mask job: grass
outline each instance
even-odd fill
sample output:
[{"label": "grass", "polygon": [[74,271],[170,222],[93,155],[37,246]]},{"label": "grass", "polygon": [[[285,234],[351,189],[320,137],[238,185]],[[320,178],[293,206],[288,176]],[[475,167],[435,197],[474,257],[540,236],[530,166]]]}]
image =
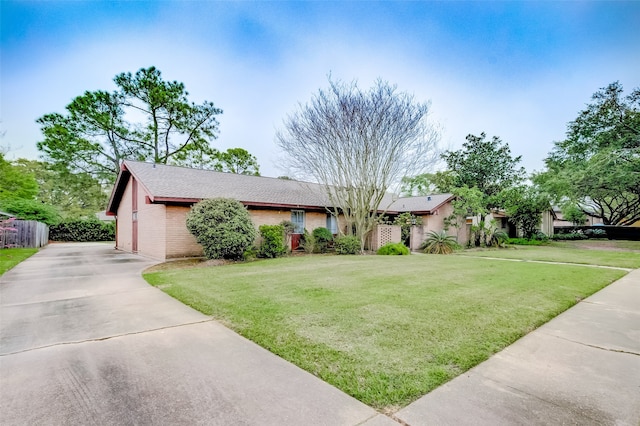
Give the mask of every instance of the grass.
[{"label": "grass", "polygon": [[415,255],[411,256],[340,256],[294,257],[215,267],[157,271],[145,274],[148,282],[196,309],[219,320],[242,335],[326,381],[374,408],[390,412],[394,411],[481,362],[584,298],[624,275],[624,271],[573,266],[498,261],[457,256]]},{"label": "grass", "polygon": [[0,276],[21,262],[37,252],[38,250],[34,248],[12,248],[10,249],[0,249]]},{"label": "grass", "polygon": [[[497,258],[574,263],[629,268],[640,268],[640,242],[634,241],[615,241],[583,240],[568,242],[554,242],[544,246],[512,246],[507,249],[479,249],[467,250],[457,253],[462,256],[492,257]],[[637,247],[638,251],[631,251]]]}]

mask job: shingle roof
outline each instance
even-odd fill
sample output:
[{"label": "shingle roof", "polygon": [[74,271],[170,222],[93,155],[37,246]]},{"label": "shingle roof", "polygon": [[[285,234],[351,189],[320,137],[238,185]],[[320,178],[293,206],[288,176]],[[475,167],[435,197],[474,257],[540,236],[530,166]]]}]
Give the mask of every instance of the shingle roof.
[{"label": "shingle roof", "polygon": [[[110,198],[108,212],[115,214],[130,173],[148,193],[152,201],[167,200],[191,202],[202,199],[220,197],[233,198],[246,204],[312,207],[322,208],[330,205],[324,186],[317,184],[283,179],[218,172],[207,170],[131,161],[127,160],[123,162],[122,169]],[[388,206],[387,210],[391,212],[418,211],[430,211],[450,198],[450,194],[435,195],[430,197],[418,197],[402,198],[392,201],[395,197],[390,193],[379,207],[383,209]]]},{"label": "shingle roof", "polygon": [[453,198],[452,194],[434,194],[432,195],[400,198],[394,201],[388,208],[389,211],[404,212],[430,212],[436,209],[448,201]]},{"label": "shingle roof", "polygon": [[207,170],[131,161],[127,160],[123,164],[123,168],[130,172],[148,192],[152,198],[195,199],[201,199],[221,197],[233,198],[246,203],[316,206],[324,206],[328,205],[327,197],[321,185],[291,180],[219,172]]}]

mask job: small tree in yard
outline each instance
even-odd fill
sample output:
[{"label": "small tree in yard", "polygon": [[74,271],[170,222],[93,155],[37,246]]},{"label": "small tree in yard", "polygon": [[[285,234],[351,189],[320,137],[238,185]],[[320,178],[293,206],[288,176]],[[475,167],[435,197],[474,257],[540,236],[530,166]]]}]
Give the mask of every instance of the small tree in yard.
[{"label": "small tree in yard", "polygon": [[363,252],[367,235],[376,225],[378,218],[377,210],[389,207],[381,205],[383,198],[392,187],[399,184],[403,176],[424,173],[436,162],[439,134],[436,127],[427,120],[430,109],[429,103],[416,102],[410,94],[396,91],[396,87],[379,79],[370,90],[362,90],[355,84],[330,81],[328,89],[319,91],[308,104],[300,106],[298,111],[288,116],[284,123],[284,129],[277,134],[277,141],[285,154],[285,166],[299,178],[307,178],[324,186],[331,207],[342,211],[348,234],[354,233],[360,242],[360,251]]},{"label": "small tree in yard", "polygon": [[242,259],[244,251],[255,242],[257,233],[246,208],[237,200],[221,198],[203,200],[197,203],[187,215],[186,224],[188,229],[195,237],[198,243],[202,245],[205,256],[210,259]]}]

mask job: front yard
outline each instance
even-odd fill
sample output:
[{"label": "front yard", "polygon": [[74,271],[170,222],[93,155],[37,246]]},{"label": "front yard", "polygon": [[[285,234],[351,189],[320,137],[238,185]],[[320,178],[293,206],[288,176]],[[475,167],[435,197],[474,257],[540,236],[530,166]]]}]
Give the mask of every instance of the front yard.
[{"label": "front yard", "polygon": [[21,262],[37,252],[38,250],[34,248],[12,248],[10,249],[0,249],[0,276]]},{"label": "front yard", "polygon": [[507,249],[475,249],[462,251],[457,255],[466,256],[486,257],[525,260],[560,262],[618,267],[634,269],[640,268],[640,241],[583,240],[581,241],[553,242],[546,246],[511,246]]},{"label": "front yard", "polygon": [[479,363],[579,301],[624,275],[625,271],[577,266],[502,261],[459,256],[413,255],[409,256],[327,256],[293,257],[224,266],[161,270],[144,274],[148,282],[196,309],[219,320],[242,335],[377,409],[394,411]]}]

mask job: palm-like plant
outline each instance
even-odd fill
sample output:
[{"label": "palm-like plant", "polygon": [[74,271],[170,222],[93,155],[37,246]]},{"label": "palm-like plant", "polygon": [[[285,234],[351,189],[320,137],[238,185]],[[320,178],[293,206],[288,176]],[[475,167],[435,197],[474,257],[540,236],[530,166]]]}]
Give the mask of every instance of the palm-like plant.
[{"label": "palm-like plant", "polygon": [[505,247],[505,245],[509,239],[508,234],[503,231],[499,230],[493,230],[488,236],[488,241],[487,246],[495,247],[497,248],[501,247]]},{"label": "palm-like plant", "polygon": [[427,237],[420,247],[425,253],[436,254],[450,254],[454,252],[458,245],[455,237],[448,235],[444,230],[439,232],[431,231],[427,234]]}]

